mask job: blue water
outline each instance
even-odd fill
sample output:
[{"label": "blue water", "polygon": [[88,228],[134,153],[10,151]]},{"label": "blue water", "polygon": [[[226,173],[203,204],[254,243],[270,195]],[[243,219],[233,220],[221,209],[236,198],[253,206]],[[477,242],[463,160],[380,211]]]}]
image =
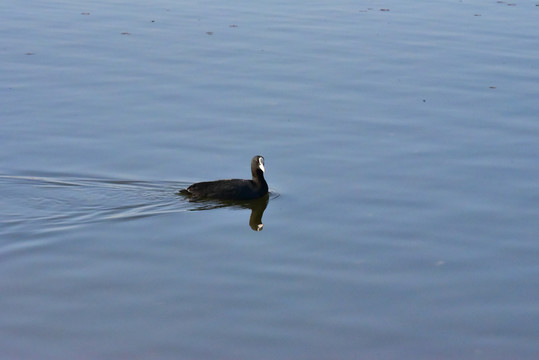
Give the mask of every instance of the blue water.
[{"label": "blue water", "polygon": [[[539,155],[539,6],[532,2],[393,1],[383,2],[237,2],[233,3],[158,1],[71,2],[59,1],[2,4],[0,67],[0,351],[1,359],[465,359],[535,359],[539,351],[539,246],[538,241]],[[249,177],[250,158],[258,153],[266,158],[266,177],[272,192],[268,205],[236,206],[190,202],[176,192],[195,181]],[[258,212],[264,227],[253,232],[253,216]]]}]

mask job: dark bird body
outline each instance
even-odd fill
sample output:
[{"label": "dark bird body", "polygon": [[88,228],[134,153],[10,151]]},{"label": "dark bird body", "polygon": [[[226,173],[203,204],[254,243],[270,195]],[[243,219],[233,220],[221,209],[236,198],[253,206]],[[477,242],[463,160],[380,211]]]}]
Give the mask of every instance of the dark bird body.
[{"label": "dark bird body", "polygon": [[188,187],[185,191],[188,195],[198,199],[208,198],[210,199],[233,200],[249,200],[256,199],[268,194],[268,186],[264,178],[264,174],[265,170],[263,157],[256,155],[251,162],[252,180],[234,179],[220,180],[195,183]]}]

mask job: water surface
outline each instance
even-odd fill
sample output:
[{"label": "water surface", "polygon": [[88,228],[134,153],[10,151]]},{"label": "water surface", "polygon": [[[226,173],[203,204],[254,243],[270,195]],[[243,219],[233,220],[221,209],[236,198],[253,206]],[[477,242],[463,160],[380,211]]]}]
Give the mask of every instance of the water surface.
[{"label": "water surface", "polygon": [[[427,4],[410,1],[368,2],[269,2],[222,4],[207,2],[71,2],[57,1],[2,4],[0,60],[0,268],[0,356],[9,359],[216,359],[508,359],[535,359],[539,351],[538,260],[539,142],[538,7],[533,3],[434,1]],[[243,204],[191,203],[176,192],[195,181],[248,177],[251,157],[263,154],[272,195],[262,206],[263,231],[253,231],[253,206]]]}]

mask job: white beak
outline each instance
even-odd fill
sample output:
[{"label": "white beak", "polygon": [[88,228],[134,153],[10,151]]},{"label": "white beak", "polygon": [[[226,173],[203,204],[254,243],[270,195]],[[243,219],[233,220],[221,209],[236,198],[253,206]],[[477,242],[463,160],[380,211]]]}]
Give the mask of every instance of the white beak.
[{"label": "white beak", "polygon": [[263,163],[263,159],[261,157],[259,160],[259,167],[265,174],[265,168]]}]

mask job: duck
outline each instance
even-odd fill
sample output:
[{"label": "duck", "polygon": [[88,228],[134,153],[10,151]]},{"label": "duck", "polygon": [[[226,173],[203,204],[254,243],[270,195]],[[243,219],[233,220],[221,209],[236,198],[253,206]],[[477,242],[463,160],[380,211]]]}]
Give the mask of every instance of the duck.
[{"label": "duck", "polygon": [[251,159],[251,179],[230,179],[209,181],[194,183],[182,192],[196,199],[238,200],[240,201],[258,199],[268,194],[268,185],[264,177],[265,169],[263,156],[257,155]]}]

